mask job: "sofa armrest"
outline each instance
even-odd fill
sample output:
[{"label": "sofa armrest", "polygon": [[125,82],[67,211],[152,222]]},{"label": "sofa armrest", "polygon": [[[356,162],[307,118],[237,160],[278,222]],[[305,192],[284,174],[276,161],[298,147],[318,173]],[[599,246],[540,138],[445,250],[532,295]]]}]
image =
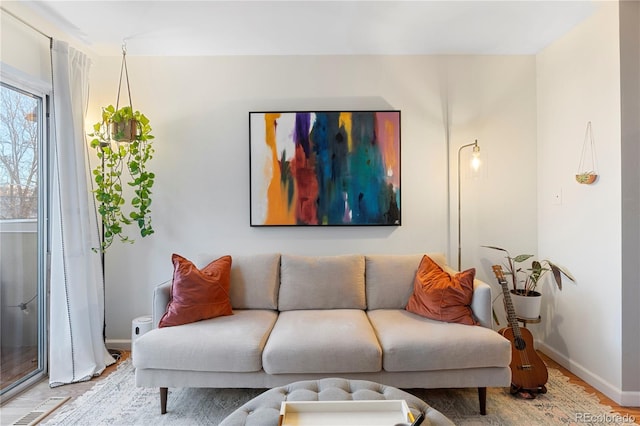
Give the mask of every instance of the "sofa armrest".
[{"label": "sofa armrest", "polygon": [[154,329],[158,326],[160,320],[166,311],[171,295],[172,280],[168,280],[160,284],[154,288],[153,295],[152,318]]},{"label": "sofa armrest", "polygon": [[[483,327],[493,329],[492,298],[491,287],[486,283],[478,279],[474,279],[474,291],[471,304],[471,308],[476,318]],[[459,272],[448,266],[443,267],[445,271],[451,274],[455,274]]]},{"label": "sofa armrest", "polygon": [[474,283],[474,291],[471,304],[471,307],[476,317],[482,326],[492,329],[492,300],[491,287],[486,283],[475,278]]}]

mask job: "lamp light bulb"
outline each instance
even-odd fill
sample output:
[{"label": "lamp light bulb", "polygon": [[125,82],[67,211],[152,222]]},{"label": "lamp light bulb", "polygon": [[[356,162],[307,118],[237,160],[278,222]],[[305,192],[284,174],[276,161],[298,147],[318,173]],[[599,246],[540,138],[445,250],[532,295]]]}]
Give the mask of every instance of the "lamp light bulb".
[{"label": "lamp light bulb", "polygon": [[473,148],[472,158],[471,163],[471,167],[472,167],[474,171],[478,171],[481,165],[480,152],[480,148],[476,144]]}]

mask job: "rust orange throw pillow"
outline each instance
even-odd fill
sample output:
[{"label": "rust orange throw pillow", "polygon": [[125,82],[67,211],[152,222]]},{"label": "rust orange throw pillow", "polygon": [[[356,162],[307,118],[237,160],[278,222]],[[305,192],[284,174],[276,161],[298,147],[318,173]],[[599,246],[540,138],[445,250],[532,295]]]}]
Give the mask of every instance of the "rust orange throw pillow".
[{"label": "rust orange throw pillow", "polygon": [[230,280],[230,273],[232,261],[231,256],[225,256],[213,261],[200,270],[190,261],[179,255],[173,253],[172,258],[174,270],[170,301],[166,312],[159,322],[159,327],[175,326],[220,316],[232,314],[232,308],[229,296]]},{"label": "rust orange throw pillow", "polygon": [[422,260],[415,277],[414,284],[414,290],[406,307],[407,311],[432,319],[469,325],[479,324],[474,318],[470,306],[473,294],[473,283],[476,269],[470,269],[466,271],[451,275],[445,271],[430,258],[425,255]]}]

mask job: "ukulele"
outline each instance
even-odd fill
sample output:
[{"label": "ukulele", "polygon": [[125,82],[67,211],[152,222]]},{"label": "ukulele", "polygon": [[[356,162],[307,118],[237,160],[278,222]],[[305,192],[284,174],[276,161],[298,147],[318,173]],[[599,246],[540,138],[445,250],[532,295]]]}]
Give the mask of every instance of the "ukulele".
[{"label": "ukulele", "polygon": [[513,394],[519,393],[530,394],[529,398],[534,398],[536,393],[546,393],[546,385],[548,378],[548,372],[546,366],[534,349],[533,341],[533,337],[530,331],[525,328],[521,329],[518,323],[508,287],[502,268],[498,265],[494,265],[492,268],[495,275],[502,288],[504,297],[504,301],[510,327],[505,327],[498,332],[511,342],[512,350],[512,356],[510,367],[512,373],[511,392]]}]

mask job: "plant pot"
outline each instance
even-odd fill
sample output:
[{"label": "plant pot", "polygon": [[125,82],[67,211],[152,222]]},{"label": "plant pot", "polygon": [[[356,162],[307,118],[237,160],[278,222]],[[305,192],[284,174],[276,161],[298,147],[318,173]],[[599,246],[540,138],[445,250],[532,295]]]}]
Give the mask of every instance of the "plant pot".
[{"label": "plant pot", "polygon": [[513,304],[516,315],[518,317],[526,319],[537,319],[540,315],[542,294],[536,291],[529,291],[525,297],[525,290],[518,289],[510,291]]},{"label": "plant pot", "polygon": [[589,172],[585,173],[576,174],[576,181],[581,184],[594,184],[597,179],[598,175],[594,173],[587,173]]},{"label": "plant pot", "polygon": [[133,119],[129,119],[121,122],[111,122],[111,135],[114,140],[120,142],[130,142],[136,140],[137,135],[138,131],[137,120]]}]

